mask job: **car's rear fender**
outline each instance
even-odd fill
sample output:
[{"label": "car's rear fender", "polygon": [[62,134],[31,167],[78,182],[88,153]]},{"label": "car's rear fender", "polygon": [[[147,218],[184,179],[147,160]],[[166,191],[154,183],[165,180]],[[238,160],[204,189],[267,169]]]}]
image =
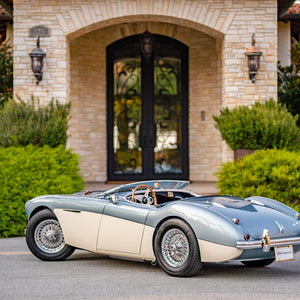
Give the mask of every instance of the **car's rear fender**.
[{"label": "car's rear fender", "polygon": [[156,228],[158,228],[161,223],[170,218],[179,218],[185,221],[193,230],[197,239],[232,247],[235,247],[238,240],[243,240],[244,234],[240,226],[233,223],[233,221],[209,209],[192,203],[182,202],[178,201],[178,202],[169,204],[151,211],[148,216],[146,221],[146,225]]},{"label": "car's rear fender", "polygon": [[[216,233],[212,233],[212,231],[209,225],[203,223],[199,224],[199,217],[197,212],[191,214],[182,207],[181,206],[180,213],[176,212],[173,206],[172,212],[174,213],[168,215],[163,218],[157,223],[156,228],[153,235],[153,242],[155,237],[156,233],[161,225],[165,222],[170,219],[180,219],[187,223],[191,228],[195,235],[197,239],[201,257],[201,261],[206,262],[219,262],[231,260],[241,255],[243,251],[236,248],[236,243],[237,239],[241,239],[242,235],[238,229],[237,233],[234,226],[238,226],[230,222],[231,223],[224,225],[229,221],[225,219],[225,222],[223,223],[223,227],[228,227],[228,232],[222,234],[222,236],[231,236],[231,240],[222,240]],[[204,232],[211,232],[211,237],[204,236]],[[215,221],[219,223],[224,222],[217,218],[220,218],[217,213],[215,217],[220,221]],[[202,215],[204,215],[206,211],[202,211]],[[235,236],[232,236],[233,233],[235,232]]]}]

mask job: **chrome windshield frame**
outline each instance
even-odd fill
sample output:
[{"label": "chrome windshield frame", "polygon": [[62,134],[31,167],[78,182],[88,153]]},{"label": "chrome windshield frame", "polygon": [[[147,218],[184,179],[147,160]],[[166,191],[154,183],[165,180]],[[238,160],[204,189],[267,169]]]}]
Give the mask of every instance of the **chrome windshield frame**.
[{"label": "chrome windshield frame", "polygon": [[153,189],[163,189],[161,190],[168,189],[174,189],[183,190],[189,183],[189,181],[169,180],[151,180],[147,181],[143,181],[125,184],[116,187],[106,191],[98,195],[98,197],[106,197],[107,195],[111,195],[117,193],[122,193],[122,192],[134,190],[137,186],[142,185],[146,185]]}]

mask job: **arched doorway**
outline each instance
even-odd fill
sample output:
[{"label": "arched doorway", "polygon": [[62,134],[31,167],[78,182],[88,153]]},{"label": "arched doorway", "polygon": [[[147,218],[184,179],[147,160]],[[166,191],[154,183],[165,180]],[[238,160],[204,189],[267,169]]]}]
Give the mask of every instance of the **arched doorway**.
[{"label": "arched doorway", "polygon": [[107,47],[107,87],[108,129],[107,133],[108,141],[108,180],[125,180],[160,179],[164,178],[175,179],[188,179],[189,175],[188,144],[188,47],[176,40],[160,35],[152,35],[152,48],[148,55],[143,54],[141,50],[141,40],[144,35],[134,35],[115,42]]}]

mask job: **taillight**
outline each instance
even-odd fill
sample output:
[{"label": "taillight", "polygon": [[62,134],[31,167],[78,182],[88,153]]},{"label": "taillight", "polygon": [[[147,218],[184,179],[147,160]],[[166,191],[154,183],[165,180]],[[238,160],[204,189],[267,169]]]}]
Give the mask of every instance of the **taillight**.
[{"label": "taillight", "polygon": [[247,232],[244,236],[244,238],[247,242],[250,238],[250,236]]}]

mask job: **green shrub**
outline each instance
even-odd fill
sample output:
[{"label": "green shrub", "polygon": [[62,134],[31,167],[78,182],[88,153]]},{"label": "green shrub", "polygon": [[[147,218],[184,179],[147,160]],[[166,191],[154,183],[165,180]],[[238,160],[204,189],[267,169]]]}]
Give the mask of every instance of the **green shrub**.
[{"label": "green shrub", "polygon": [[0,237],[20,236],[24,234],[24,230],[27,222],[24,207],[26,201],[36,196],[46,194],[69,194],[83,189],[83,180],[78,174],[78,160],[77,155],[72,154],[70,150],[65,150],[63,146],[52,148],[48,146],[40,147],[30,145],[26,147],[0,148]]},{"label": "green shrub", "polygon": [[271,149],[267,150],[259,150],[233,163],[229,162],[222,165],[220,169],[216,174],[219,180],[217,184],[220,190],[220,194],[233,195],[241,197],[256,196],[262,196],[275,199],[295,208],[296,210],[300,211],[300,153],[284,150],[278,150]]},{"label": "green shrub", "polygon": [[298,118],[297,116],[293,117],[283,105],[275,103],[272,99],[264,103],[256,102],[252,107],[244,106],[240,106],[231,110],[227,107],[222,110],[220,116],[215,116],[213,117],[216,123],[215,127],[220,131],[223,141],[224,139],[232,150],[241,149],[281,149],[285,148],[294,149],[299,147],[299,130],[297,127],[296,122]]},{"label": "green shrub", "polygon": [[37,100],[32,98],[30,102],[26,103],[19,99],[18,101],[12,99],[6,103],[4,107],[0,112],[0,147],[25,146],[30,144],[42,146],[47,145],[54,147],[61,145],[66,145],[67,136],[68,120],[70,109],[70,104],[64,105],[53,100],[46,106],[40,106]]},{"label": "green shrub", "polygon": [[5,43],[0,46],[0,110],[6,102],[13,97],[13,60],[12,49]]}]

